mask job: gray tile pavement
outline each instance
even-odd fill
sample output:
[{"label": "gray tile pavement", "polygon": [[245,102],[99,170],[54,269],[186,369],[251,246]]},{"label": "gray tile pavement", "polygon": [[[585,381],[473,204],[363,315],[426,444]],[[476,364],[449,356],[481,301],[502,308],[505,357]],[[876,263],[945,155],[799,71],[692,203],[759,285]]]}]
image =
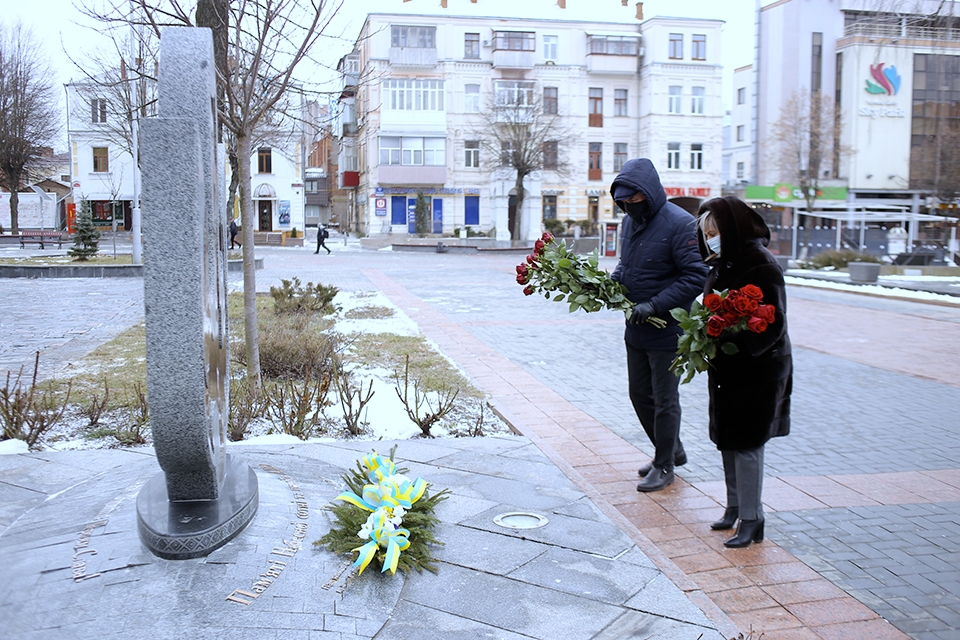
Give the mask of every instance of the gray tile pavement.
[{"label": "gray tile pavement", "polygon": [[[620,319],[616,314],[568,315],[563,305],[524,300],[512,279],[513,266],[521,257],[351,251],[334,246],[333,256],[314,256],[310,250],[263,250],[267,268],[258,272],[258,291],[293,275],[354,291],[372,288],[362,269],[378,269],[645,452],[652,454],[628,402]],[[952,469],[960,468],[960,388],[860,364],[841,357],[797,348],[793,434],[772,442],[766,455],[768,476],[818,475]],[[915,638],[955,638],[960,628],[949,614],[960,595],[958,552],[945,542],[960,534],[960,503],[933,503],[921,506],[930,511],[907,516],[900,509],[921,507],[908,505],[809,511],[783,511],[771,514],[768,536]],[[24,281],[8,290],[8,282],[0,282],[0,292],[11,291],[24,315],[16,326],[18,332],[44,314],[54,313],[60,321],[59,334],[48,337],[52,354],[82,353],[107,334],[137,320],[137,292],[116,290],[129,282],[110,283],[109,292],[92,281]],[[459,522],[509,503],[497,497],[515,494],[517,484],[530,480],[502,478],[503,468],[479,467],[468,456],[434,472],[438,482],[461,487],[456,500],[448,505]],[[722,478],[719,455],[705,436],[706,395],[696,382],[682,388],[684,419],[682,435],[691,461],[679,473],[688,482],[716,482]],[[416,602],[402,600],[378,637],[398,637],[415,626],[435,634],[464,619],[453,604],[441,609],[427,592]],[[788,295],[828,301],[847,307],[852,316],[861,307],[960,323],[958,309],[790,287]],[[22,484],[6,484],[0,511],[0,527],[13,520],[18,509],[43,506],[43,493]],[[532,505],[565,515],[579,502],[561,491],[559,496],[539,492]],[[514,637],[478,618],[458,637]],[[656,624],[648,625],[642,613],[628,613],[618,620],[656,634]],[[506,577],[512,555],[525,553],[514,548],[497,561],[495,576]],[[110,315],[86,324],[85,316],[105,311],[92,299],[106,294]],[[325,448],[300,453],[304,459],[334,464]],[[537,458],[537,450],[527,444],[501,456]],[[416,462],[423,465],[456,452],[431,442],[434,457]],[[459,569],[477,571],[478,557],[465,556]],[[10,325],[0,325],[0,346],[15,334]],[[474,540],[491,533],[475,526],[465,535]],[[922,580],[906,571],[919,563],[924,567]],[[0,347],[0,364],[17,361]],[[554,541],[522,541],[566,550]],[[405,618],[405,610],[424,614],[414,622]],[[534,555],[528,562],[545,562],[547,553]],[[927,593],[932,584],[941,590],[938,599]],[[310,634],[343,632],[316,628]],[[22,348],[19,357],[31,358],[30,349]],[[0,482],[10,482],[0,470]],[[236,273],[230,283],[239,286]]]},{"label": "gray tile pavement", "polygon": [[[344,640],[364,638],[542,638],[645,637],[722,639],[714,624],[557,469],[522,436],[492,438],[401,442],[397,453],[402,465],[453,495],[439,506],[439,572],[381,577],[371,570],[358,577],[349,570],[349,561],[310,544],[327,530],[333,517],[323,508],[343,489],[339,477],[374,445],[385,451],[394,443],[353,441],[295,446],[231,446],[228,451],[254,466],[260,483],[259,513],[236,539],[202,559],[165,561],[145,552],[136,534],[135,502],[138,488],[159,470],[154,458],[142,452],[94,451],[98,469],[74,464],[82,451],[0,456],[0,486],[17,486],[38,496],[24,505],[4,489],[0,494],[2,509],[16,515],[0,529],[0,554],[5,558],[7,579],[0,603],[6,638],[169,638],[302,637]],[[305,543],[277,571],[273,550],[289,543],[297,516],[291,490],[278,471],[294,479],[310,505]],[[544,528],[526,532],[502,528],[491,521],[495,514],[520,510],[538,512],[550,520]],[[275,572],[260,596],[252,599],[253,583]],[[649,629],[656,635],[624,636],[626,628]]]}]

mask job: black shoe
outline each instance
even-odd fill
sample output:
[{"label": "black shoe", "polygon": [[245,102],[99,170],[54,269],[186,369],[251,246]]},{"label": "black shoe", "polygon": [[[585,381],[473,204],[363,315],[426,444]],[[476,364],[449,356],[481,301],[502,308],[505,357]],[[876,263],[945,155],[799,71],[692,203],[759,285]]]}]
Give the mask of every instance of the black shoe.
[{"label": "black shoe", "polygon": [[756,520],[740,520],[736,535],[725,541],[724,546],[731,548],[740,548],[749,546],[753,542],[760,542],[763,540],[764,526],[764,519],[758,519]]},{"label": "black shoe", "polygon": [[[686,465],[687,461],[687,454],[682,450],[677,454],[675,455],[674,462],[674,467]],[[638,470],[638,475],[641,477],[645,477],[653,467],[653,460],[641,466]]]},{"label": "black shoe", "polygon": [[711,529],[716,530],[721,530],[732,529],[736,524],[739,517],[739,507],[727,507],[722,518],[710,525]]},{"label": "black shoe", "polygon": [[315,255],[319,253],[319,251],[315,251],[315,253],[314,251]]},{"label": "black shoe", "polygon": [[644,492],[651,492],[660,490],[673,482],[675,478],[673,470],[653,468],[637,486],[637,491]]}]

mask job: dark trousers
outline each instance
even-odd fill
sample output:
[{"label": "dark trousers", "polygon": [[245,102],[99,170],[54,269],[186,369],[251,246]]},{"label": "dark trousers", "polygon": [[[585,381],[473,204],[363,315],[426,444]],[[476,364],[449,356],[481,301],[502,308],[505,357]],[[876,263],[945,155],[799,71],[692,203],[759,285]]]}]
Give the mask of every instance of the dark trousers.
[{"label": "dark trousers", "polygon": [[317,247],[315,253],[318,253],[321,248],[325,249],[329,253],[327,254],[331,253],[331,251],[325,244],[325,239],[321,237],[322,238],[318,238],[318,242]]},{"label": "dark trousers", "polygon": [[629,388],[629,395],[637,416],[656,451],[653,464],[657,468],[673,470],[675,454],[683,450],[679,437],[681,414],[679,395],[679,378],[668,368],[676,356],[673,351],[657,351],[636,348],[626,344]]},{"label": "dark trousers", "polygon": [[721,451],[722,456],[727,497],[727,507],[739,507],[739,517],[744,520],[763,519],[762,496],[763,472],[764,465],[763,460],[764,446],[755,449],[739,451]]}]

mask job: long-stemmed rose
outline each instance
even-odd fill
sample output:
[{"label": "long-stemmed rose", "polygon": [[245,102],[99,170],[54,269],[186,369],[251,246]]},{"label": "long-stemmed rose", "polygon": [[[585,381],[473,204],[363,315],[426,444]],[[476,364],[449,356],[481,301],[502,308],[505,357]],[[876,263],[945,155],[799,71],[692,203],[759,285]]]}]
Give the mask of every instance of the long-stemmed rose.
[{"label": "long-stemmed rose", "polygon": [[[526,257],[525,261],[516,267],[518,284],[525,285],[523,292],[527,296],[542,292],[546,298],[555,301],[567,301],[570,313],[582,308],[585,312],[596,312],[603,308],[622,310],[629,319],[635,305],[627,296],[626,287],[613,280],[607,272],[599,269],[598,251],[594,250],[589,256],[580,256],[567,250],[565,243],[557,241],[553,235],[548,232],[534,243],[534,252]],[[664,327],[667,321],[652,316],[647,322],[658,328]]]},{"label": "long-stemmed rose", "polygon": [[682,308],[673,309],[671,313],[678,321],[683,333],[678,340],[678,355],[669,368],[682,378],[681,383],[687,383],[699,372],[706,371],[715,357],[718,346],[725,353],[731,355],[740,351],[732,342],[719,343],[719,339],[723,332],[736,333],[746,330],[756,333],[763,333],[774,320],[776,311],[774,305],[762,304],[763,292],[758,286],[747,284],[740,288],[705,294],[702,303],[694,300],[689,313]]}]

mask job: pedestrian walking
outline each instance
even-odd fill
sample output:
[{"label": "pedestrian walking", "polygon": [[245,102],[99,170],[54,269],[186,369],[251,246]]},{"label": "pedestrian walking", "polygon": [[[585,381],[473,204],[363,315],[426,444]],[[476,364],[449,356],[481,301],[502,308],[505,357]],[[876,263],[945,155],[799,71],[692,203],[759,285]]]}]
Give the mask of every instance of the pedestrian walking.
[{"label": "pedestrian walking", "polygon": [[321,247],[325,249],[329,255],[332,251],[325,245],[325,241],[329,236],[329,232],[323,224],[318,224],[317,241],[317,248],[314,254],[318,254]]},{"label": "pedestrian walking", "polygon": [[[679,379],[669,368],[675,356],[681,330],[669,310],[678,307],[689,309],[692,302],[702,290],[708,269],[697,250],[696,220],[690,213],[668,201],[655,167],[648,158],[629,160],[611,185],[611,193],[617,206],[626,213],[621,226],[621,257],[611,277],[626,286],[628,298],[636,305],[627,321],[624,335],[627,357],[629,395],[639,421],[656,450],[653,460],[640,468],[638,472],[643,479],[637,486],[638,491],[647,492],[660,490],[674,481],[674,467],[686,464],[687,457],[679,435],[681,418]],[[653,317],[659,317],[668,323],[659,329],[646,321]]]},{"label": "pedestrian walking", "polygon": [[236,220],[232,218],[230,222],[229,228],[230,242],[230,249],[234,249],[235,245],[242,245],[242,243],[237,241],[237,238],[239,231]]},{"label": "pedestrian walking", "polygon": [[763,540],[764,520],[762,505],[763,461],[764,445],[772,437],[788,435],[790,427],[790,402],[793,368],[790,342],[787,331],[785,285],[781,268],[766,247],[770,239],[769,229],[756,211],[735,196],[706,201],[699,210],[698,243],[701,255],[712,266],[704,287],[704,294],[752,285],[759,287],[763,294],[762,303],[775,306],[775,319],[761,332],[721,333],[720,342],[731,342],[738,348],[735,354],[727,354],[719,347],[708,371],[709,403],[709,436],[721,452],[726,488],[726,507],[723,517],[710,525],[715,530],[730,529],[737,525],[736,534],[724,542],[727,547],[744,547]]}]

